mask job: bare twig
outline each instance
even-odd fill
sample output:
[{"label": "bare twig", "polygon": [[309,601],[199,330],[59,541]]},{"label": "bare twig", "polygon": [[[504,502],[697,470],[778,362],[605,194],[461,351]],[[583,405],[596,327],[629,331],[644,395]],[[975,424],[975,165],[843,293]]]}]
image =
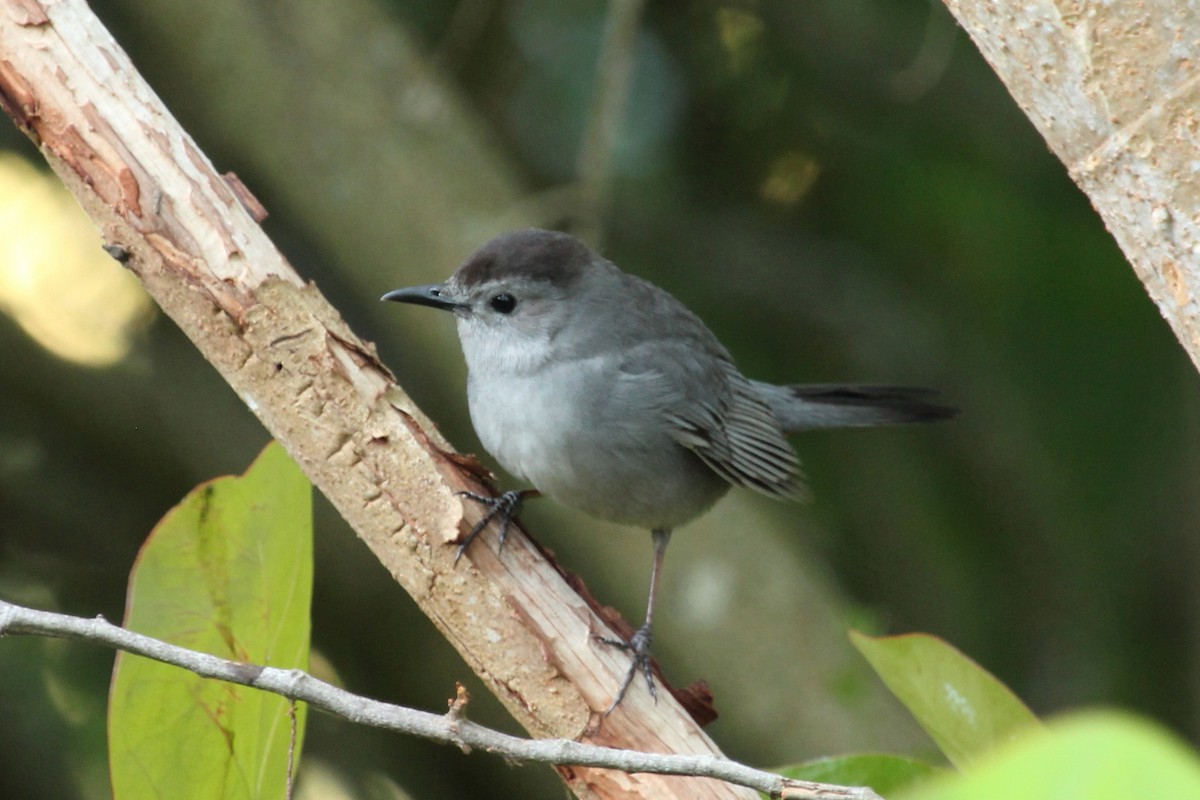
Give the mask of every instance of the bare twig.
[{"label": "bare twig", "polygon": [[611,196],[613,153],[625,110],[637,47],[639,23],[645,0],[611,0],[608,18],[597,64],[595,85],[587,125],[580,147],[578,166],[582,209],[575,232],[596,248],[602,247],[603,220],[607,212]]},{"label": "bare twig", "polygon": [[348,721],[417,736],[467,750],[476,748],[517,761],[614,769],[632,773],[640,772],[714,778],[765,792],[771,796],[810,800],[880,800],[870,788],[838,786],[790,779],[715,756],[673,755],[641,752],[596,746],[566,739],[523,739],[478,725],[463,716],[468,701],[461,685],[445,716],[377,701],[342,690],[301,670],[276,668],[231,661],[171,644],[113,625],[100,617],[90,619],[28,608],[0,600],[0,635],[25,634],[74,639],[118,649],[190,670],[198,675],[261,689],[295,701],[299,700]]},{"label": "bare twig", "polygon": [[[289,722],[290,726],[286,778],[286,800],[292,800],[293,796],[295,773],[296,768],[295,759],[298,734],[298,725],[296,711],[296,700],[292,699],[288,707]],[[4,629],[0,625],[0,633]]]}]

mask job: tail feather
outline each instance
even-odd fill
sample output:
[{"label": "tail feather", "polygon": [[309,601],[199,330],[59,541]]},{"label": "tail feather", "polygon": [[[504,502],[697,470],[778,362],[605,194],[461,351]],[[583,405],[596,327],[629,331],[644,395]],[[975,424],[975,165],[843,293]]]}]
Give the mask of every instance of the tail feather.
[{"label": "tail feather", "polygon": [[952,418],[958,414],[957,409],[931,402],[930,398],[937,397],[937,391],[916,387],[864,385],[813,384],[782,386],[753,381],[754,386],[768,403],[785,433],[828,428],[858,427],[929,422]]}]

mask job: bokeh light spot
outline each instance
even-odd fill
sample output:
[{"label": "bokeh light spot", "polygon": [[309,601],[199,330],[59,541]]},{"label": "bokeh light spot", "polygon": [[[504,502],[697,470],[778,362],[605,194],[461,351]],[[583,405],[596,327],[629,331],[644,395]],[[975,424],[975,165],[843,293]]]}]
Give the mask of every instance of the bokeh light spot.
[{"label": "bokeh light spot", "polygon": [[820,167],[817,161],[805,153],[794,151],[789,151],[774,160],[768,168],[767,175],[760,188],[760,195],[767,201],[786,206],[793,206],[806,196],[816,182],[820,172]]},{"label": "bokeh light spot", "polygon": [[752,10],[744,7],[723,6],[716,11],[715,20],[718,39],[726,55],[729,69],[736,73],[745,69],[753,62],[765,25],[759,14]]},{"label": "bokeh light spot", "polygon": [[134,337],[152,319],[154,306],[136,279],[102,250],[102,241],[94,225],[59,181],[13,153],[0,153],[0,312],[8,315],[34,340],[60,358],[87,366],[106,367],[119,361],[128,353]]}]

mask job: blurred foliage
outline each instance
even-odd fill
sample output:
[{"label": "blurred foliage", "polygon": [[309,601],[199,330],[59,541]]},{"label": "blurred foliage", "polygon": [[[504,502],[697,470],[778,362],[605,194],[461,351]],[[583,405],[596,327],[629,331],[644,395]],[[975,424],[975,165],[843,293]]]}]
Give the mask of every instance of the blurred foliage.
[{"label": "blurred foliage", "polygon": [[[937,633],[988,667],[1041,715],[1090,702],[1128,706],[1200,741],[1197,520],[1189,498],[1197,480],[1197,376],[1092,209],[943,8],[923,0],[710,1],[649,3],[617,163],[605,253],[670,290],[703,316],[749,374],[770,381],[865,381],[934,385],[965,413],[953,423],[922,429],[818,433],[796,440],[817,501],[802,509],[736,493],[677,538],[665,570],[656,648],[668,677],[710,679],[723,715],[711,731],[728,754],[763,765],[868,748],[928,755],[933,750],[844,641],[847,626]],[[465,417],[463,370],[449,321],[376,303],[383,290],[443,278],[471,248],[502,228],[569,221],[578,136],[584,128],[606,5],[588,0],[421,0],[266,3],[96,0],[91,4],[219,168],[237,172],[272,212],[266,227],[302,274],[316,281],[358,332],[376,341],[408,390],[463,450],[479,450]],[[242,469],[268,435],[167,319],[158,316],[121,362],[102,369],[60,360],[0,314],[0,595],[82,615],[121,616],[127,575],[139,546],[162,513],[200,480]],[[317,502],[313,641],[348,689],[429,709],[441,708],[467,669],[324,503]],[[103,710],[113,654],[73,644],[5,639],[0,645],[0,797],[105,798]],[[316,782],[362,797],[562,796],[554,775],[312,716],[305,745]],[[648,536],[591,523],[570,512],[536,504],[525,514],[533,530],[607,602],[640,616],[650,551]],[[513,728],[479,685],[468,681],[477,720]],[[67,285],[37,298],[64,319],[81,312],[49,305],[75,293]],[[0,146],[37,157],[12,128],[0,126]]]},{"label": "blurred foliage", "polygon": [[13,153],[0,152],[0,196],[6,199],[0,213],[0,309],[45,349],[67,361],[98,367],[108,367],[128,356],[134,334],[148,321],[153,304],[134,276],[121,269],[102,249],[99,233],[61,181]]},{"label": "blurred foliage", "polygon": [[944,776],[927,783],[920,783],[894,796],[900,800],[1005,800],[1015,796],[1032,800],[1122,800],[1129,797],[1200,797],[1200,759],[1169,732],[1144,719],[1125,714],[1096,711],[1068,716],[994,751],[974,769],[961,774]]},{"label": "blurred foliage", "polygon": [[786,777],[801,780],[835,784],[845,786],[868,786],[881,796],[889,797],[906,788],[920,785],[946,772],[927,763],[899,756],[875,754],[824,757],[801,764],[784,767],[775,771]]}]

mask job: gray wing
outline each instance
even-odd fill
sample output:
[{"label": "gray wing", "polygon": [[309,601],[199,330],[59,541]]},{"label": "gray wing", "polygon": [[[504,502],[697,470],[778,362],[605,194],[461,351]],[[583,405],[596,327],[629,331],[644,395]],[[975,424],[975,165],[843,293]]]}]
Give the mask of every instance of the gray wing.
[{"label": "gray wing", "polygon": [[774,497],[800,499],[806,496],[799,461],[769,407],[750,382],[728,361],[721,361],[721,370],[724,374],[724,389],[709,402],[677,407],[668,411],[668,419],[674,427],[673,438],[696,454],[702,461],[727,481]]},{"label": "gray wing", "polygon": [[727,351],[699,318],[669,294],[638,278],[622,274],[621,294],[589,312],[606,320],[603,342],[592,345],[599,351],[611,352],[614,340],[620,349],[622,379],[618,381],[617,394],[627,393],[622,402],[665,417],[672,439],[698,456],[706,465],[728,482],[777,497],[800,498],[805,496],[799,462],[768,403],[751,382],[738,371]]},{"label": "gray wing", "polygon": [[774,497],[800,499],[806,497],[799,462],[770,407],[751,382],[743,377],[714,338],[711,342],[691,336],[634,347],[623,354],[621,370],[624,375],[615,391],[624,406],[640,408],[641,413],[659,414],[669,426],[669,437],[698,456],[707,466],[731,484],[746,487]]}]

